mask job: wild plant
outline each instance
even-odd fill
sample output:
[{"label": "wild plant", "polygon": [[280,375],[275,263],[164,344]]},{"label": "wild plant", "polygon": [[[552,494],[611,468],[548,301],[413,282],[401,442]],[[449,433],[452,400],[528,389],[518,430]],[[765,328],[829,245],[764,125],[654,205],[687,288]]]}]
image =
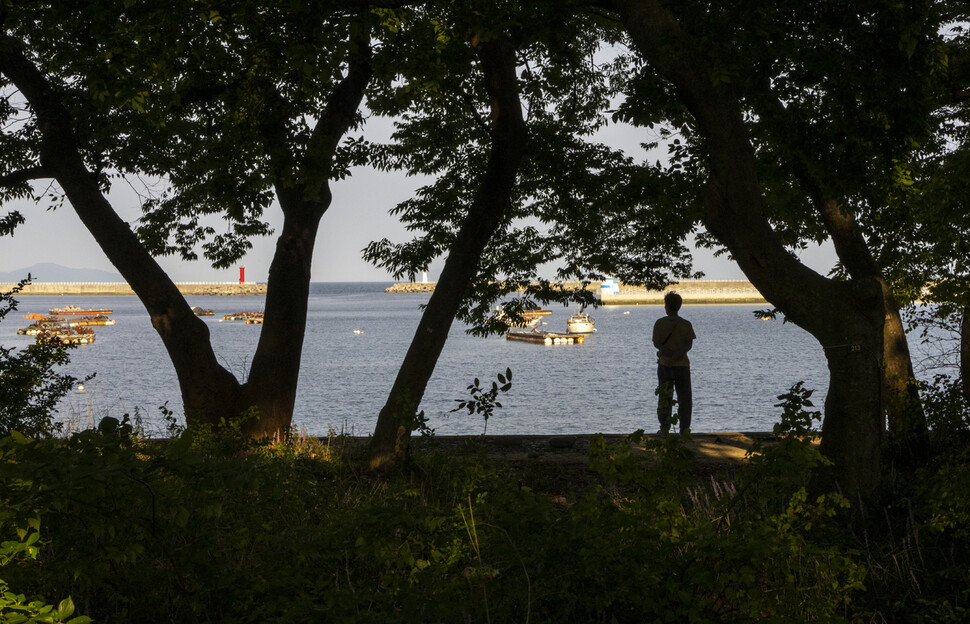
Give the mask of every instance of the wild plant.
[{"label": "wild plant", "polygon": [[452,413],[467,410],[468,414],[479,414],[483,416],[484,424],[482,435],[486,434],[488,421],[493,414],[495,409],[502,407],[502,403],[497,400],[499,393],[505,393],[511,388],[512,371],[508,367],[506,372],[497,374],[497,381],[493,381],[490,388],[482,387],[479,378],[475,378],[472,384],[468,385],[466,389],[470,393],[470,398],[464,399],[456,399],[458,406],[451,411]]}]

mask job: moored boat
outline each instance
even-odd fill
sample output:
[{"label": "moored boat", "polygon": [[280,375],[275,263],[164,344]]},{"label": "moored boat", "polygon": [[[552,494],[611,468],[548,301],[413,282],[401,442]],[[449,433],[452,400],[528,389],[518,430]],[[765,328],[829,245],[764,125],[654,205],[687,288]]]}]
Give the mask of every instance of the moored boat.
[{"label": "moored boat", "polygon": [[210,309],[207,309],[196,306],[191,308],[193,312],[196,316],[214,316],[214,311]]},{"label": "moored boat", "polygon": [[518,322],[510,318],[503,309],[500,308],[495,310],[495,318],[504,321],[509,327],[538,327],[542,316],[551,315],[551,310],[535,309],[523,309],[520,314],[522,321]]},{"label": "moored boat", "polygon": [[584,312],[578,312],[567,319],[567,334],[589,334],[597,331],[594,326],[593,318],[588,314]]}]

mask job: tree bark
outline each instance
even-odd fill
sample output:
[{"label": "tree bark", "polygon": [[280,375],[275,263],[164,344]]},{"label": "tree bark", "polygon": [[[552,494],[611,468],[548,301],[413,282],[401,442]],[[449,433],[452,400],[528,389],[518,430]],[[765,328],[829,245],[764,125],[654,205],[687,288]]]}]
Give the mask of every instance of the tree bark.
[{"label": "tree bark", "polygon": [[739,98],[730,83],[713,84],[707,70],[710,66],[688,34],[682,30],[676,20],[654,0],[610,3],[630,34],[635,47],[652,66],[673,85],[708,143],[710,174],[702,220],[706,228],[725,245],[753,285],[790,320],[811,333],[823,345],[830,372],[830,387],[825,403],[822,450],[836,465],[843,487],[850,492],[863,492],[877,482],[882,431],[881,390],[883,313],[881,291],[877,280],[869,276],[837,282],[824,278],[800,263],[779,241],[764,212],[754,150],[744,124]]},{"label": "tree bark", "polygon": [[415,415],[462,300],[476,274],[482,253],[502,221],[509,202],[526,141],[526,127],[522,114],[517,87],[515,50],[507,38],[497,37],[488,41],[474,42],[483,71],[490,99],[492,143],[487,168],[474,202],[450,249],[444,267],[414,336],[387,400],[379,415],[370,449],[370,462],[372,469],[394,465],[406,456]]}]

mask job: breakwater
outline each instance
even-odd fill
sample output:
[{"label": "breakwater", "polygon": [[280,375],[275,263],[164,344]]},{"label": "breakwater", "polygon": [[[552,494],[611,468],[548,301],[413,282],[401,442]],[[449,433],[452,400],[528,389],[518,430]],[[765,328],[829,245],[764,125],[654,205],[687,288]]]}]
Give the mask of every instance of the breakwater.
[{"label": "breakwater", "polygon": [[[670,286],[663,290],[653,290],[640,286],[620,284],[618,294],[606,294],[601,291],[601,282],[592,282],[585,287],[597,293],[602,305],[662,305],[664,295],[670,291],[677,291],[683,298],[685,304],[763,304],[767,302],[748,280],[686,280]],[[397,283],[385,290],[391,293],[433,293],[435,283],[412,282],[410,283]],[[568,287],[579,287],[579,282],[563,284]]]},{"label": "breakwater", "polygon": [[[17,296],[127,296],[136,294],[127,283],[88,282],[33,282],[26,286]],[[266,284],[251,282],[240,283],[230,282],[175,282],[179,290],[185,296],[257,296],[266,294]],[[0,292],[10,292],[17,284],[0,284]]]}]

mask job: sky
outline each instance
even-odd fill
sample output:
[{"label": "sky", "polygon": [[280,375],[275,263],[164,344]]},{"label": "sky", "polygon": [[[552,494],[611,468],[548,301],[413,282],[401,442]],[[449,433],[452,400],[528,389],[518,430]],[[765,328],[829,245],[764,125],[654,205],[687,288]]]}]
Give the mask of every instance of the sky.
[{"label": "sky", "polygon": [[[333,201],[322,221],[315,247],[311,279],[316,282],[395,281],[392,276],[362,259],[362,251],[371,241],[387,238],[394,242],[405,242],[413,237],[388,211],[427,181],[397,173],[380,172],[367,168],[355,168],[349,178],[332,183]],[[47,210],[45,205],[22,200],[0,206],[0,214],[16,208],[26,217],[26,223],[17,228],[13,236],[0,238],[0,272],[13,271],[40,263],[49,262],[73,268],[96,269],[117,272],[67,203],[55,211]],[[214,269],[204,260],[185,262],[174,256],[159,258],[159,262],[174,281],[234,282],[239,280],[239,267],[244,267],[247,281],[265,282],[275,246],[275,236],[253,239],[254,247],[242,261],[228,269]],[[695,269],[704,272],[707,279],[745,279],[734,262],[725,257],[715,258],[709,250],[695,250]],[[621,125],[611,125],[601,132],[597,139],[633,153],[640,151],[639,142],[649,139],[642,131]],[[140,217],[137,196],[131,189],[123,185],[115,187],[109,198],[116,211],[130,224]],[[802,251],[802,261],[818,271],[826,274],[834,264],[834,254],[829,246]],[[267,217],[278,232],[282,221],[278,207],[272,206]],[[435,281],[444,262],[438,259],[430,268],[429,281]],[[386,135],[390,126],[378,121],[375,126],[377,135]],[[370,127],[364,133],[371,139]]]}]

